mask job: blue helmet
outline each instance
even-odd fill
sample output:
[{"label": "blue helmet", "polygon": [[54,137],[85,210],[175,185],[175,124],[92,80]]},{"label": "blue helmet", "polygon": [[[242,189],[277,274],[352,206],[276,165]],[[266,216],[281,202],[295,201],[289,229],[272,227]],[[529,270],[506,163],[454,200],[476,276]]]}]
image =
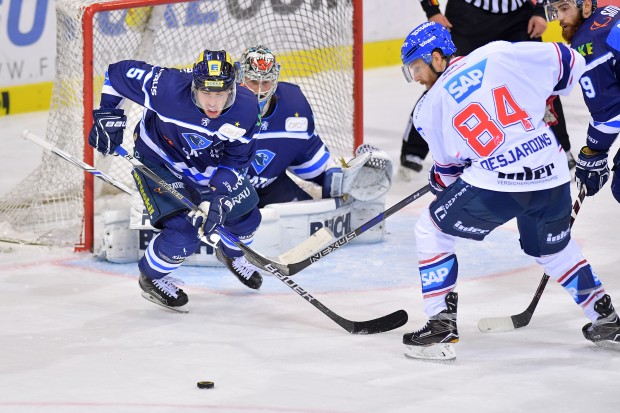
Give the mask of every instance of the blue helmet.
[{"label": "blue helmet", "polygon": [[193,85],[195,89],[216,92],[232,89],[235,85],[236,69],[229,54],[225,51],[216,51],[204,50],[198,57],[193,67]]},{"label": "blue helmet", "polygon": [[421,58],[426,64],[430,64],[432,59],[431,57],[432,53],[435,49],[439,49],[446,56],[450,56],[456,53],[456,48],[451,38],[449,31],[439,24],[434,22],[426,22],[417,27],[410,32],[403,44],[401,50],[401,59],[405,67],[416,60]]}]

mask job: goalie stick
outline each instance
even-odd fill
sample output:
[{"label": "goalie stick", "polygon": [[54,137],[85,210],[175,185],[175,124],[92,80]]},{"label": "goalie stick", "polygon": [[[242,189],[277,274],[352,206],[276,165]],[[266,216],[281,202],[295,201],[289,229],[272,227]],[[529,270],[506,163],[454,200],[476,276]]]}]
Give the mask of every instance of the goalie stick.
[{"label": "goalie stick", "polygon": [[250,250],[246,245],[240,245],[240,247],[246,254],[246,258],[256,265],[272,273],[274,272],[265,266],[267,265],[278,270],[282,275],[291,276],[297,273],[328,255],[385,219],[430,191],[430,186],[426,185],[404,199],[368,221],[353,231],[345,235],[323,249],[307,258],[299,261],[286,263],[273,261]]},{"label": "goalie stick", "polygon": [[[333,312],[287,276],[267,264],[264,266],[272,268],[268,271],[307,301],[351,334],[371,334],[389,331],[404,325],[408,319],[406,311],[400,310],[372,320],[364,321],[352,321],[344,318]],[[119,146],[115,151],[129,161],[135,169],[140,171],[163,188],[191,210],[198,210],[197,206],[178,191],[170,184],[161,178],[141,162],[130,154],[123,148]],[[256,257],[260,257],[260,255],[245,245],[225,229],[221,227],[217,228],[218,233],[233,242],[246,253],[246,251]]]},{"label": "goalie stick", "polygon": [[[483,318],[479,320],[478,327],[481,332],[490,333],[503,332],[510,331],[527,326],[530,321],[543,293],[550,276],[545,273],[542,278],[537,288],[532,300],[526,309],[522,312],[518,314],[510,316]],[[573,205],[570,222],[570,227],[572,227],[586,194],[585,186],[583,186],[580,191],[576,200]]]}]

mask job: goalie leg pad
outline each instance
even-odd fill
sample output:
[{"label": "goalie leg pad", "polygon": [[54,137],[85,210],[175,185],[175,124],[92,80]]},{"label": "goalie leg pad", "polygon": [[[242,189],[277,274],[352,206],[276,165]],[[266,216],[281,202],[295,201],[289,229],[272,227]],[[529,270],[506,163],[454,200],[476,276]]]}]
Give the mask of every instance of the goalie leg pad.
[{"label": "goalie leg pad", "polygon": [[194,253],[198,248],[200,241],[197,237],[196,229],[187,221],[183,215],[176,215],[167,219],[162,222],[164,229],[152,239],[148,246],[144,256],[139,260],[139,268],[142,273],[153,279],[162,278],[175,270],[184,262],[186,258]]}]

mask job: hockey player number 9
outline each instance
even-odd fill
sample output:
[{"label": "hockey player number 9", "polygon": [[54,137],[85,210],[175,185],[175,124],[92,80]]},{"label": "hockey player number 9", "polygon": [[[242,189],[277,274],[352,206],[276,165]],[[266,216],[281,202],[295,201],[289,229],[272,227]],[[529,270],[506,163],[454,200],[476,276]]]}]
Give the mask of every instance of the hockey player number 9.
[{"label": "hockey player number 9", "polygon": [[[490,115],[480,103],[473,102],[468,105],[453,118],[453,126],[474,152],[481,157],[486,157],[490,155],[504,142],[505,136],[503,128],[520,123],[527,132],[534,129],[530,115],[518,105],[507,87],[504,85],[492,90],[494,104],[497,115],[497,120],[492,119]],[[472,118],[474,123],[472,126]]]}]

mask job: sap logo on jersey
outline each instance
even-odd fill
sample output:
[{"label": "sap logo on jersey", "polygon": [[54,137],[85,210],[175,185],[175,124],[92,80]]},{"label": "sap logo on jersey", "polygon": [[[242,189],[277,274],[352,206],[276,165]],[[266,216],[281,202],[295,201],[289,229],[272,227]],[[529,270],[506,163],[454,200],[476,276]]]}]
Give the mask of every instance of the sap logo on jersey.
[{"label": "sap logo on jersey", "polygon": [[434,284],[441,285],[450,272],[449,268],[439,268],[434,271],[421,272],[421,281],[423,287],[427,287]]},{"label": "sap logo on jersey", "polygon": [[455,74],[447,83],[444,87],[457,103],[459,103],[481,87],[484,75],[487,60],[485,59],[480,62],[465,70]]},{"label": "sap logo on jersey", "polygon": [[285,122],[285,130],[291,132],[303,132],[307,131],[308,127],[308,119],[305,117],[288,117]]}]

